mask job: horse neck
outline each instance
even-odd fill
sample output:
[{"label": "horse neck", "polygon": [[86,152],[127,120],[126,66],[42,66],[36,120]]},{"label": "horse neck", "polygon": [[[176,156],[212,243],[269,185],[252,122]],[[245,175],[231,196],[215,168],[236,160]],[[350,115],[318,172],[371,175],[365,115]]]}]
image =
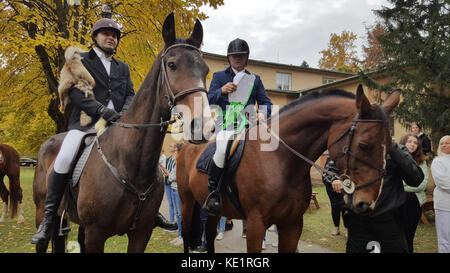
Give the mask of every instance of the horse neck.
[{"label": "horse neck", "polygon": [[[328,137],[330,128],[334,122],[345,119],[355,114],[349,100],[329,99],[322,102],[317,102],[310,105],[306,106],[299,110],[289,111],[280,115],[279,120],[279,133],[280,137],[288,145],[314,162],[320,157],[327,148]],[[298,158],[291,152],[287,157],[284,149],[278,149],[283,158],[290,160],[294,160],[298,161]],[[278,146],[283,146],[280,142]]]},{"label": "horse neck", "polygon": [[[145,184],[157,175],[158,161],[164,138],[166,132],[166,128],[154,127],[140,129],[132,128],[124,128],[112,125],[102,137],[104,141],[105,153],[112,163],[117,165],[116,167],[123,176],[136,184]],[[163,109],[163,103],[158,94],[158,74],[153,69],[158,66],[155,61],[151,71],[142,84],[129,108],[120,120],[121,123],[136,124],[159,124],[162,119],[167,121],[170,117],[170,113],[169,109]]]}]

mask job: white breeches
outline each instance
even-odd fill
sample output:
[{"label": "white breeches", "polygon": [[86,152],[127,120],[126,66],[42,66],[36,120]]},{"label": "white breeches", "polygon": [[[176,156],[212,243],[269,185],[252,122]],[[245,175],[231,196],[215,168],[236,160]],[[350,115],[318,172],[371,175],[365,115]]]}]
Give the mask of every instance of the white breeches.
[{"label": "white breeches", "polygon": [[64,139],[63,144],[62,142],[61,148],[56,158],[54,165],[54,172],[61,174],[65,174],[69,173],[73,161],[80,147],[82,139],[89,132],[85,132],[78,130],[70,130]]},{"label": "white breeches", "polygon": [[213,157],[214,163],[215,163],[217,167],[224,168],[227,144],[228,140],[235,134],[235,131],[229,130],[225,130],[219,132],[216,137],[216,149],[215,153]]}]

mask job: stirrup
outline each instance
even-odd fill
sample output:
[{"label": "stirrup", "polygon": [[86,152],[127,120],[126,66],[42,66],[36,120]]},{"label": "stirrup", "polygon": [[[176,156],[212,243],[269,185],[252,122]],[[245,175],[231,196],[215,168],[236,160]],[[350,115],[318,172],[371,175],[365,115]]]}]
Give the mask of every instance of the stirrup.
[{"label": "stirrup", "polygon": [[66,212],[66,210],[64,210],[61,216],[61,219],[59,227],[58,236],[64,236],[68,234],[71,230],[71,228],[69,222],[67,222],[67,226],[65,227],[63,227],[64,216]]},{"label": "stirrup", "polygon": [[[207,210],[209,214],[213,215],[214,216],[218,216],[221,210],[222,198],[220,193],[216,190],[214,190],[208,195],[204,203],[202,208]],[[218,207],[213,206],[211,202],[212,202],[211,199],[215,197],[217,197],[219,205]]]}]

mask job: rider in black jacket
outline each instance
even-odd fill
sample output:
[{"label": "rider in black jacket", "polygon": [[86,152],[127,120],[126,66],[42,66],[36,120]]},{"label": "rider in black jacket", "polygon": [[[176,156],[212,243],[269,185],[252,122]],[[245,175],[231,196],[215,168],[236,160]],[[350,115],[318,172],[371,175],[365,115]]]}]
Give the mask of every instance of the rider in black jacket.
[{"label": "rider in black jacket", "polygon": [[[386,169],[383,186],[375,210],[368,215],[363,216],[350,211],[345,216],[346,222],[348,226],[348,236],[346,253],[361,253],[373,251],[375,245],[380,252],[386,253],[393,252],[407,252],[407,246],[402,223],[400,209],[406,199],[402,181],[411,186],[416,187],[423,181],[424,175],[420,167],[418,166],[406,147],[396,143],[392,143],[392,148],[390,152],[387,156]],[[333,188],[339,193],[343,189],[342,181],[335,179],[332,183]]]}]

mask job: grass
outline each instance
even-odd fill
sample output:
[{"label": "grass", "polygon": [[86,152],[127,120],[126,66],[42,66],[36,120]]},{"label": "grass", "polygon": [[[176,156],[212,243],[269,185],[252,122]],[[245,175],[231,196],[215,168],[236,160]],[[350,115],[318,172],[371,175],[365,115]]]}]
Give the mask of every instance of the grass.
[{"label": "grass", "polygon": [[[28,167],[21,167],[21,184],[23,191],[23,207],[26,221],[22,224],[17,224],[15,219],[8,218],[5,223],[0,224],[0,253],[35,253],[34,245],[30,244],[30,240],[36,230],[34,222],[35,214],[35,207],[32,198],[32,184],[34,173],[34,168]],[[330,209],[329,200],[323,185],[313,185],[313,191],[318,192],[317,198],[320,205],[320,209],[316,209],[313,205],[313,213],[306,212],[304,216],[304,226],[301,240],[311,244],[318,245],[336,252],[345,252],[346,239],[344,235],[338,236],[334,236],[330,235],[333,230],[333,224]],[[424,253],[437,253],[437,237],[434,222],[430,220],[430,225],[424,225],[421,221],[417,229],[415,240],[415,252]],[[147,253],[182,253],[182,246],[174,246],[168,242],[175,238],[177,233],[168,233],[157,227],[153,232],[151,239],[145,251]],[[125,253],[127,248],[127,236],[115,236],[108,239],[105,245],[105,252],[110,253]],[[76,241],[77,231],[78,226],[72,223],[72,230],[69,234],[69,243],[68,248],[73,247],[71,241]],[[345,230],[341,220],[341,231]]]},{"label": "grass", "polygon": [[[16,224],[17,218],[13,219],[9,218],[4,223],[0,224],[0,253],[35,253],[35,247],[30,242],[31,237],[33,236],[36,230],[35,223],[35,207],[32,196],[32,184],[34,173],[34,168],[30,167],[21,167],[21,186],[23,190],[23,206],[25,222],[21,224]],[[168,233],[159,228],[155,228],[145,251],[147,253],[183,253],[182,246],[175,246],[169,243],[167,243],[176,237],[177,233]],[[115,236],[110,238],[106,241],[105,248],[105,253],[126,253],[128,240],[126,235],[122,236]],[[73,250],[73,245],[77,240],[78,225],[71,223],[72,230],[69,234],[68,242],[68,250]],[[7,177],[4,182],[7,182]],[[9,187],[8,183],[5,184]],[[49,252],[51,251],[49,247]]]},{"label": "grass", "polygon": [[[324,186],[322,185],[313,185],[313,191],[318,192],[317,198],[321,209],[316,209],[313,204],[312,215],[307,211],[304,216],[304,226],[301,240],[313,244],[341,253],[345,253],[346,243],[346,238],[343,234],[344,228],[341,217],[340,229],[341,231],[341,236],[333,236],[330,234],[334,231],[334,227],[331,216],[331,209],[329,199]],[[437,236],[434,221],[430,221],[430,225],[426,225],[419,221],[414,242],[414,251],[417,253],[437,253]]]}]

